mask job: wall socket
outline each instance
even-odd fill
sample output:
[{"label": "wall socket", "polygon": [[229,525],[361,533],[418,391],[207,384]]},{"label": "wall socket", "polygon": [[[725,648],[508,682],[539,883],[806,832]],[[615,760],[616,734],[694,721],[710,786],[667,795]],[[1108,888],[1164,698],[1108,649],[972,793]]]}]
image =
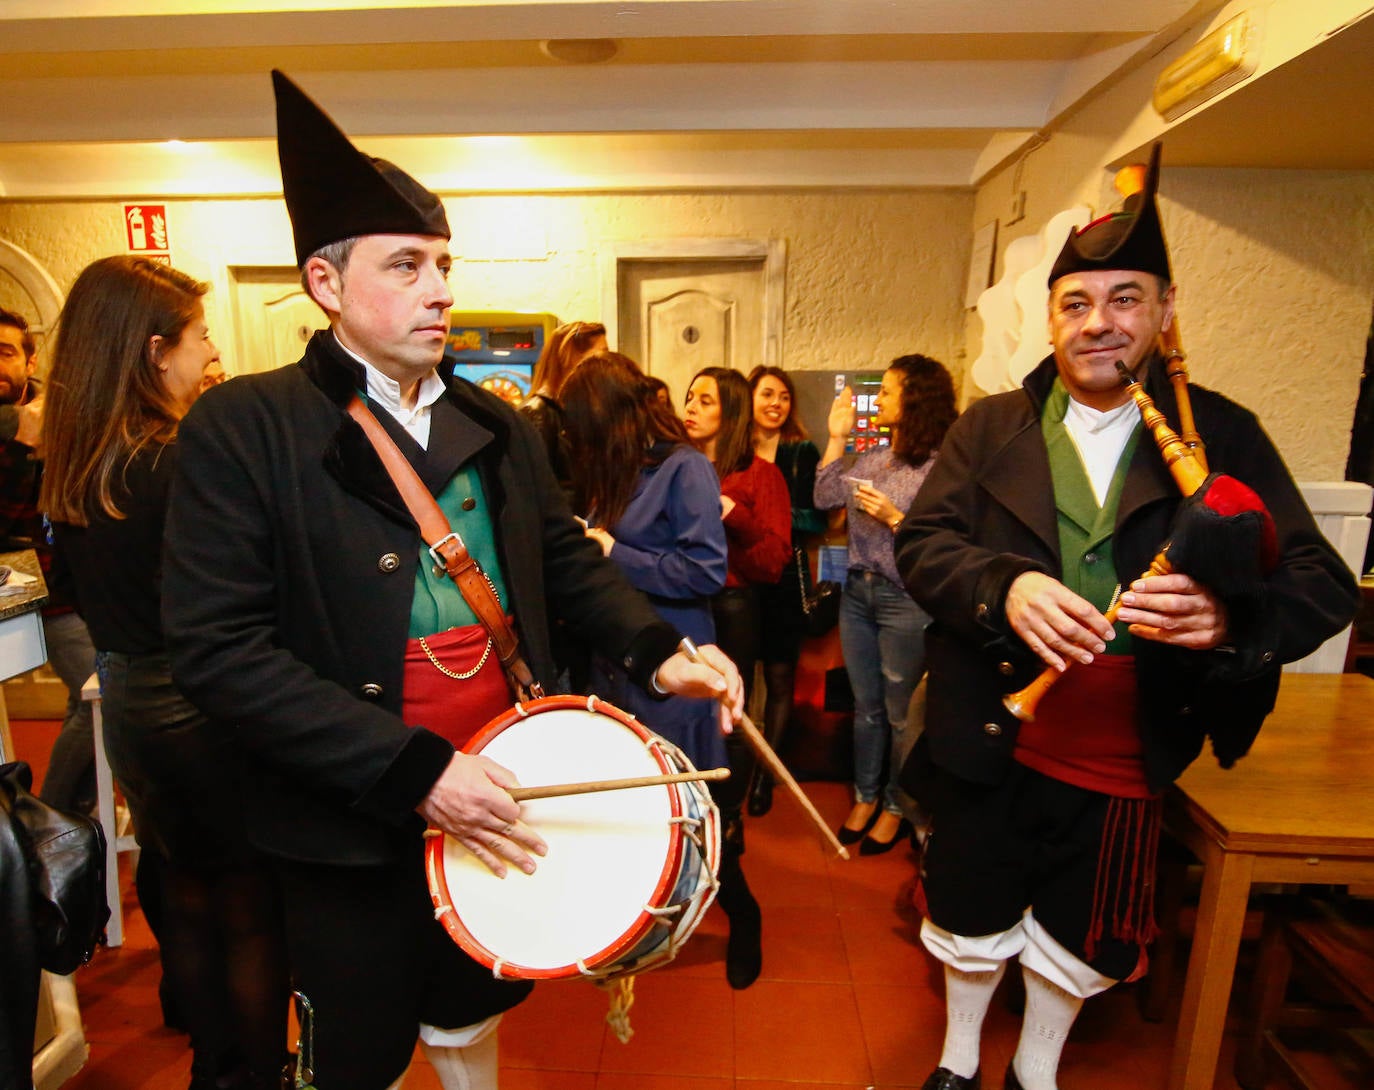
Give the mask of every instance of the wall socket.
[{"label": "wall socket", "polygon": [[1013,194],[1009,205],[1008,214],[1005,224],[1010,225],[1015,224],[1025,218],[1026,190],[1019,190]]}]

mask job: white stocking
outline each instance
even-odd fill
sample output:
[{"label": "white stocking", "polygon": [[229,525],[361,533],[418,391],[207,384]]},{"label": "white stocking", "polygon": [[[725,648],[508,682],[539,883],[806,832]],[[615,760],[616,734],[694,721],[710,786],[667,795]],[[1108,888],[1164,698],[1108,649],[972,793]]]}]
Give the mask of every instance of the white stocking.
[{"label": "white stocking", "polygon": [[1056,1075],[1065,1042],[1084,1000],[1071,994],[1034,971],[1023,966],[1022,971],[1025,984],[1026,1000],[1021,1034],[1013,1061],[1017,1077],[1025,1090],[1057,1090]]},{"label": "white stocking", "polygon": [[1006,969],[1004,961],[991,971],[967,972],[946,964],[945,972],[947,1018],[946,1035],[939,1065],[963,1078],[972,1078],[979,1069],[982,1025],[993,995]]},{"label": "white stocking", "polygon": [[422,1052],[435,1071],[444,1090],[498,1090],[498,1035],[493,1031],[472,1044],[461,1046],[440,1046],[421,1041]]}]

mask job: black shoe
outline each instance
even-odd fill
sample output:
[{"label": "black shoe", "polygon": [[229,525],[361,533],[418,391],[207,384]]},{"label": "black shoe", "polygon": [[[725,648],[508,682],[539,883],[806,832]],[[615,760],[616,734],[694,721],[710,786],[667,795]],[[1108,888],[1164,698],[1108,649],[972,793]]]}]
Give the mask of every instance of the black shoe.
[{"label": "black shoe", "polygon": [[759,770],[756,775],[748,798],[747,811],[750,816],[759,817],[766,815],[771,809],[773,802],[773,796],[774,784],[771,776]]},{"label": "black shoe", "polygon": [[1004,1082],[1004,1090],[1024,1090],[1014,1070],[1014,1058],[1013,1061],[1009,1061]]},{"label": "black shoe", "polygon": [[729,915],[729,936],[727,944],[726,965],[727,981],[732,989],[739,990],[745,989],[752,985],[761,973],[761,912],[756,901],[750,896],[748,902],[734,906]]},{"label": "black shoe", "polygon": [[852,845],[864,839],[875,823],[882,812],[881,806],[876,806],[863,828],[857,830],[851,829],[842,824],[837,831],[837,837],[842,845]]},{"label": "black shoe", "polygon": [[938,1067],[923,1084],[921,1090],[980,1090],[979,1074],[975,1073],[971,1078],[961,1077],[943,1067]]},{"label": "black shoe", "polygon": [[862,857],[883,854],[889,851],[900,842],[908,837],[912,830],[911,823],[903,817],[898,828],[890,840],[883,842],[877,841],[870,837],[865,837],[859,848],[859,853]]}]

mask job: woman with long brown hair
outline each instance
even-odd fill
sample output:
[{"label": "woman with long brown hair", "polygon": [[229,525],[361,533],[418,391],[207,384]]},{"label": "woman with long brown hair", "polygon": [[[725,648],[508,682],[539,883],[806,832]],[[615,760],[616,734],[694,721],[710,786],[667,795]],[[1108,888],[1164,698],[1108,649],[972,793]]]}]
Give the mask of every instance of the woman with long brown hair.
[{"label": "woman with long brown hair", "polygon": [[230,752],[207,732],[204,719],[173,685],[160,618],[162,536],[179,422],[200,392],[202,377],[219,355],[208,333],[202,301],[208,286],[168,266],[140,257],[110,257],[92,263],[77,278],[58,322],[43,430],[47,458],[40,502],[52,521],[56,553],[72,572],[78,606],[92,633],[101,688],[106,753],[132,812],[140,844],[139,893],[158,937],[171,1006],[192,1037],[192,1090],[267,1090],[279,1084],[288,984],[273,886],[243,832],[232,781]]},{"label": "woman with long brown hair", "polygon": [[[708,462],[688,444],[679,420],[655,398],[635,362],[618,353],[602,352],[590,356],[566,383],[564,401],[566,429],[573,460],[576,510],[585,518],[588,533],[620,567],[635,587],[647,594],[659,615],[699,645],[716,642],[709,601],[724,583],[726,546],[713,472]],[[635,714],[686,752],[700,768],[723,764],[724,746],[711,701],[674,696],[658,702],[629,682],[620,666],[602,659],[594,663],[592,685],[599,695]]]},{"label": "woman with long brown hair", "polygon": [[518,407],[535,427],[544,441],[556,478],[566,489],[571,479],[566,443],[563,437],[564,424],[563,411],[560,401],[563,386],[582,361],[591,353],[607,350],[606,326],[596,322],[575,321],[561,325],[550,334],[541,351],[532,375],[530,396]]},{"label": "woman with long brown hair", "polygon": [[[684,407],[684,426],[694,446],[710,459],[719,478],[721,508],[728,545],[728,568],[725,586],[712,602],[718,645],[738,666],[748,697],[760,643],[759,585],[776,583],[790,557],[790,503],[786,485],[777,467],[754,454],[752,399],[747,379],[733,368],[709,367],[699,371],[690,384]],[[737,864],[744,850],[743,805],[756,764],[754,755],[738,732],[727,740],[732,778],[712,788],[722,814],[724,859],[719,899],[732,919],[727,969],[731,985],[745,988],[761,972],[761,912]]]},{"label": "woman with long brown hair", "polygon": [[[754,454],[778,467],[788,488],[791,507],[791,543],[794,553],[776,583],[759,585],[760,625],[759,653],[766,692],[763,715],[763,733],[774,750],[778,748],[793,713],[796,669],[800,653],[804,620],[800,601],[801,585],[797,561],[798,549],[805,564],[805,538],[825,532],[826,516],[815,508],[813,494],[819,455],[798,415],[795,385],[783,368],[761,364],[751,372],[748,379],[752,397]],[[763,767],[757,768],[748,798],[748,813],[756,817],[767,813],[772,805],[773,779]]]},{"label": "woman with long brown hair", "polygon": [[838,834],[843,844],[859,843],[862,856],[890,851],[913,826],[905,814],[908,807],[896,780],[917,733],[907,728],[908,705],[924,671],[924,632],[930,618],[905,591],[896,569],[893,536],[932,465],[941,442],[957,414],[952,378],[944,366],[930,357],[914,354],[894,359],[883,374],[875,423],[888,430],[888,445],[863,451],[852,463],[844,458],[846,442],[856,423],[852,389],[845,387],[832,405],[828,421],[829,439],[815,484],[815,503],[821,509],[848,507],[848,570],[840,608],[840,636],[847,671],[854,694],[854,803]]},{"label": "woman with long brown hair", "polygon": [[710,366],[697,373],[689,387],[684,408],[684,425],[691,442],[711,460],[720,479],[722,513],[730,548],[726,586],[714,603],[719,643],[739,668],[748,694],[759,647],[759,617],[757,586],[776,584],[791,556],[791,506],[786,483],[776,466],[754,454],[752,396],[748,382],[737,370]]},{"label": "woman with long brown hair", "polygon": [[[726,583],[727,548],[716,472],[707,457],[687,443],[687,432],[634,362],[614,352],[591,355],[566,383],[564,400],[578,508],[586,514],[587,532],[622,569],[633,585],[647,594],[661,617],[698,642],[716,642],[711,601]],[[728,758],[710,701],[673,697],[655,702],[628,682],[619,664],[600,660],[593,667],[593,689],[678,745],[698,768],[721,766]],[[723,846],[718,901],[731,920],[726,969],[731,987],[748,987],[761,968],[760,914],[741,869],[738,836],[726,835]],[[738,829],[739,798],[724,800],[711,784],[728,826],[731,822],[726,807],[734,805],[733,826]]]}]

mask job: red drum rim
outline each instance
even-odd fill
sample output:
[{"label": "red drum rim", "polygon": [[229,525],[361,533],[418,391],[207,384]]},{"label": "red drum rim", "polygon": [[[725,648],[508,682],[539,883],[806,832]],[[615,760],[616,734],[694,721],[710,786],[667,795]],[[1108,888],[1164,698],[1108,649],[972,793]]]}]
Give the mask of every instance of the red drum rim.
[{"label": "red drum rim", "polygon": [[[614,966],[620,957],[634,949],[659,920],[651,913],[642,909],[634,922],[615,942],[579,962],[551,967],[531,967],[504,960],[469,933],[449,895],[444,862],[444,848],[448,836],[433,828],[427,832],[425,866],[435,916],[452,939],[474,960],[492,970],[498,979],[547,980],[597,976],[600,968]],[[463,747],[464,753],[479,754],[490,741],[511,727],[541,713],[558,710],[585,710],[616,720],[641,738],[664,775],[679,771],[667,762],[654,734],[630,714],[594,696],[555,695],[516,705],[481,727]],[[669,849],[653,891],[651,904],[659,904],[675,888],[685,853],[684,837],[681,826],[674,821],[669,830]],[[684,817],[681,795],[667,786],[674,820]]]}]

